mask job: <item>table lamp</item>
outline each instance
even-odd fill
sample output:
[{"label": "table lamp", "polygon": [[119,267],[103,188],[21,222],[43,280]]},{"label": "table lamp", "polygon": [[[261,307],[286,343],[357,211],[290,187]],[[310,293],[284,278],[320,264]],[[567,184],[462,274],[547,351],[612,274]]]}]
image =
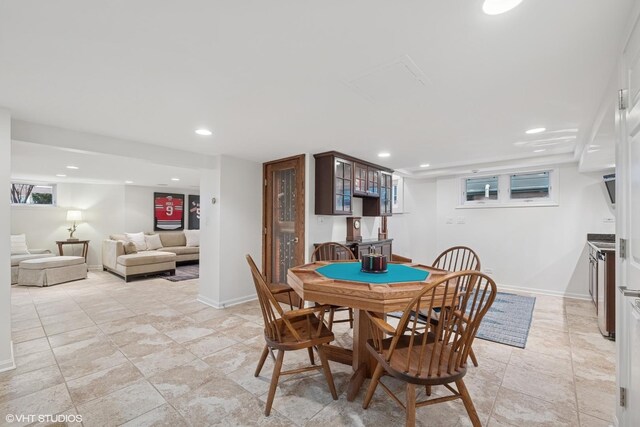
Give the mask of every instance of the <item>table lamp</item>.
[{"label": "table lamp", "polygon": [[70,232],[70,237],[66,240],[71,241],[76,241],[80,239],[78,239],[73,237],[73,235],[77,228],[76,223],[76,221],[81,221],[82,219],[82,212],[78,210],[69,210],[66,217],[67,221],[73,221],[73,225],[67,230]]}]

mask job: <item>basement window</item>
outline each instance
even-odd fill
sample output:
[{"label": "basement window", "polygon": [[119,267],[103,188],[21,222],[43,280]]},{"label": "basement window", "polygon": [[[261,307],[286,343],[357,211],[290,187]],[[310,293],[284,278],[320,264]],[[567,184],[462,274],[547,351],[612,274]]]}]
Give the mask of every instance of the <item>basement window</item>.
[{"label": "basement window", "polygon": [[21,206],[27,205],[50,206],[56,206],[56,184],[43,184],[21,183],[10,183],[10,204]]},{"label": "basement window", "polygon": [[524,200],[549,198],[551,188],[549,171],[542,172],[515,174],[510,175],[510,199],[515,200]]},{"label": "basement window", "polygon": [[508,171],[502,174],[487,176],[469,176],[460,178],[461,196],[459,208],[493,208],[539,206],[558,206],[558,195],[559,171],[556,169],[538,170]]},{"label": "basement window", "polygon": [[498,185],[499,181],[497,176],[488,176],[490,177],[466,178],[465,183],[464,194],[466,202],[474,202],[497,201],[499,192]]}]

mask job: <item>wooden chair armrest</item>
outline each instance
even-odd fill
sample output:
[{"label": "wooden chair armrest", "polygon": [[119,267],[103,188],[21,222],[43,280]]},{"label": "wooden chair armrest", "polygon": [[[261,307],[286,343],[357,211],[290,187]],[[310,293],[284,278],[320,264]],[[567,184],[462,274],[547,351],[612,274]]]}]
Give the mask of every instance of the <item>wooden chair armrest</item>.
[{"label": "wooden chair armrest", "polygon": [[301,316],[305,316],[317,312],[322,311],[326,311],[330,309],[330,305],[322,305],[320,306],[308,307],[308,308],[292,310],[283,313],[283,317],[288,318],[292,318]]},{"label": "wooden chair armrest", "polygon": [[388,334],[392,335],[396,333],[396,329],[384,320],[376,316],[372,315],[368,312],[366,312],[373,325],[375,326],[382,331]]}]

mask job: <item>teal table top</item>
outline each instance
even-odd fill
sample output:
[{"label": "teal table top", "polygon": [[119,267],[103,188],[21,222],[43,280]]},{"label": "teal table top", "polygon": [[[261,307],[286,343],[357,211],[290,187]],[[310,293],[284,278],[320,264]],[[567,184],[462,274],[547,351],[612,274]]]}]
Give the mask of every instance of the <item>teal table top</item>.
[{"label": "teal table top", "polygon": [[385,273],[366,273],[361,271],[361,262],[348,262],[346,263],[334,263],[318,268],[316,272],[328,278],[333,279],[358,282],[377,284],[382,284],[404,282],[413,282],[424,281],[429,276],[429,272],[421,269],[415,268],[400,264],[388,264],[388,271]]}]

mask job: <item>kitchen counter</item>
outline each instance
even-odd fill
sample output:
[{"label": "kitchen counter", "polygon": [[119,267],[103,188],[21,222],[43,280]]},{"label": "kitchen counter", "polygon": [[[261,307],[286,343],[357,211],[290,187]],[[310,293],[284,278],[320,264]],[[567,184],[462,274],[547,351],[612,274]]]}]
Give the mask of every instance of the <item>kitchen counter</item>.
[{"label": "kitchen counter", "polygon": [[597,251],[606,252],[615,252],[616,248],[615,238],[615,234],[587,234],[587,243]]}]

